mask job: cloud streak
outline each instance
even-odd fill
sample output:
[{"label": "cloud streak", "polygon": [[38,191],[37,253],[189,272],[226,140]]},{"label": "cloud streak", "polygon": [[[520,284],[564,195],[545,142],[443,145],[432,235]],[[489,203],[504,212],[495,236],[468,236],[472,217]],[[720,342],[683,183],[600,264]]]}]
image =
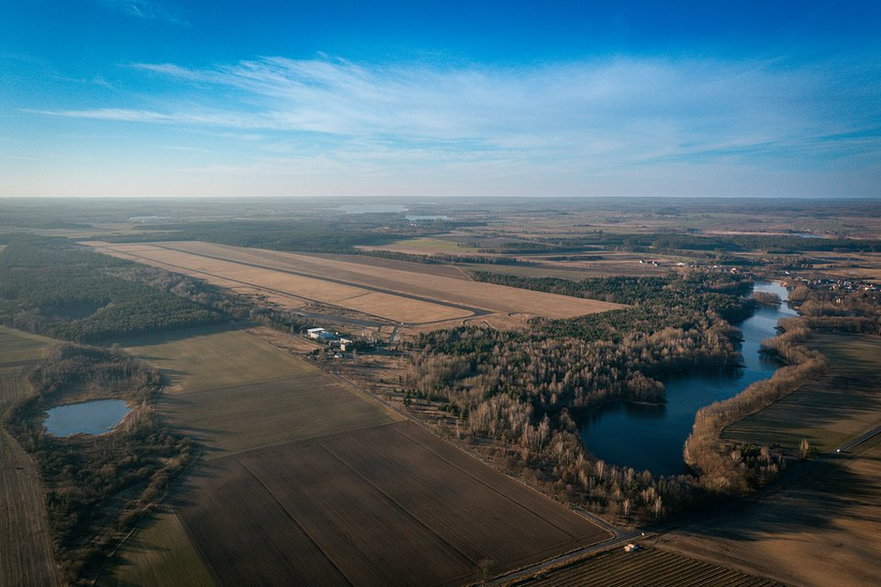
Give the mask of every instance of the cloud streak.
[{"label": "cloud streak", "polygon": [[174,64],[136,64],[129,67],[134,74],[177,86],[181,94],[152,100],[149,107],[122,105],[116,108],[29,111],[43,116],[212,128],[258,134],[267,154],[261,165],[290,165],[290,161],[277,158],[286,151],[328,165],[328,161],[357,163],[377,170],[390,163],[394,169],[458,165],[478,174],[481,162],[501,173],[521,164],[540,172],[568,174],[573,182],[586,173],[680,163],[702,166],[715,162],[761,166],[780,163],[810,166],[814,158],[881,155],[881,113],[871,95],[881,95],[878,71],[842,71],[833,67],[789,68],[774,62],[731,63],[711,60],[618,59],[513,68],[479,66],[442,68],[417,65],[364,65],[336,59],[293,60],[274,56],[198,70]]}]

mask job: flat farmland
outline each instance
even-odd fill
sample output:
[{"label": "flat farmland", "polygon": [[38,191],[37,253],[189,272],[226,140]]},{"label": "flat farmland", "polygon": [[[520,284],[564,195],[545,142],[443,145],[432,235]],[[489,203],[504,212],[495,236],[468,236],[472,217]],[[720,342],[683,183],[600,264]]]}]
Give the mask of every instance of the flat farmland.
[{"label": "flat farmland", "polygon": [[[43,490],[38,471],[29,456],[5,430],[0,427],[0,585],[55,585],[56,580],[51,538],[45,513]],[[0,327],[0,422],[4,421],[8,410],[17,402],[31,394],[31,388],[26,379],[26,369],[41,357],[45,349],[55,342],[49,339]]]},{"label": "flat farmland", "polygon": [[696,524],[663,536],[658,543],[674,550],[777,579],[782,583],[796,585],[819,585],[876,586],[881,584],[881,571],[878,555],[881,549],[878,533],[881,518],[881,435],[855,448],[851,454],[808,462],[789,474],[796,478],[765,498],[745,503],[723,515],[707,518]]},{"label": "flat farmland", "polygon": [[[178,512],[206,561],[223,584],[408,584],[431,585],[459,584],[472,580],[482,561],[490,561],[492,571],[504,571],[607,538],[607,533],[569,510],[498,473],[410,423],[403,422],[248,452],[212,462],[183,494]],[[247,565],[234,564],[241,559],[252,561]]]},{"label": "flat farmland", "polygon": [[804,386],[764,409],[726,428],[722,436],[727,439],[765,444],[777,443],[791,449],[796,449],[803,438],[808,440],[812,446],[821,452],[829,452],[881,423],[881,337],[865,335],[829,335],[816,336],[809,344],[824,354],[830,362],[829,374]]},{"label": "flat farmland", "polygon": [[92,242],[92,246],[102,252],[195,276],[224,287],[252,288],[283,304],[292,298],[337,306],[401,323],[421,325],[490,314],[524,314],[563,318],[622,308],[616,304],[469,281],[447,275],[412,271],[408,263],[394,269],[388,264],[380,270],[373,264],[309,255],[194,242],[139,244],[110,244]]},{"label": "flat farmland", "polygon": [[741,572],[655,548],[643,548],[629,553],[620,548],[590,557],[570,565],[513,583],[513,585],[533,585],[543,587],[566,587],[584,585],[596,587],[640,587],[646,585],[674,585],[682,587],[698,587],[708,585],[723,587],[772,587],[782,585],[772,580],[745,574]]},{"label": "flat farmland", "polygon": [[122,555],[116,558],[111,567],[107,569],[98,582],[99,585],[129,586],[134,585],[207,587],[215,584],[208,571],[189,539],[177,516],[170,512],[164,512],[151,519],[134,538],[128,541]]},{"label": "flat farmland", "polygon": [[180,430],[200,441],[207,449],[208,459],[224,454],[346,430],[392,422],[395,418],[374,402],[344,388],[333,378],[309,363],[280,351],[261,339],[244,331],[236,330],[204,329],[195,331],[191,337],[164,341],[160,338],[134,340],[123,343],[127,351],[144,358],[161,369],[175,382],[159,403],[159,411]]},{"label": "flat farmland", "polygon": [[877,436],[837,456],[834,449],[881,424],[881,337],[862,335],[829,335],[816,336],[809,344],[828,356],[831,373],[802,387],[777,402],[725,429],[724,437],[758,443],[776,442],[795,449],[802,438],[807,438],[822,454],[796,466],[779,481],[775,489],[729,512],[662,537],[663,543],[684,553],[695,553],[723,564],[735,564],[786,583],[809,585],[881,585],[881,567],[878,563],[881,544],[878,534],[881,522],[881,436]]}]

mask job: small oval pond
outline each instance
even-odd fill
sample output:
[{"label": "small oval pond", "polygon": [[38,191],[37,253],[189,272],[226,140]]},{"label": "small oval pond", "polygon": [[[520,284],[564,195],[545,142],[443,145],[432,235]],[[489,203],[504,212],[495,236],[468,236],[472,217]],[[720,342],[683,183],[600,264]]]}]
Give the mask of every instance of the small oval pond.
[{"label": "small oval pond", "polygon": [[788,291],[778,283],[757,283],[752,291],[778,294],[783,303],[778,308],[762,306],[750,317],[738,325],[744,338],[739,349],[743,356],[743,368],[733,372],[727,371],[713,372],[701,371],[671,378],[664,382],[667,390],[667,403],[659,405],[644,405],[621,402],[606,406],[587,416],[580,426],[581,441],[598,457],[614,464],[632,467],[638,470],[648,469],[658,476],[685,473],[682,453],[684,443],[692,428],[696,412],[705,405],[732,397],[754,382],[771,377],[780,365],[760,352],[762,340],[775,336],[778,319],[797,315],[787,304]]},{"label": "small oval pond", "polygon": [[97,400],[59,406],[48,410],[48,416],[44,423],[48,433],[54,436],[63,437],[81,433],[90,434],[101,434],[109,431],[119,423],[130,410],[125,401],[109,399],[110,400]]}]

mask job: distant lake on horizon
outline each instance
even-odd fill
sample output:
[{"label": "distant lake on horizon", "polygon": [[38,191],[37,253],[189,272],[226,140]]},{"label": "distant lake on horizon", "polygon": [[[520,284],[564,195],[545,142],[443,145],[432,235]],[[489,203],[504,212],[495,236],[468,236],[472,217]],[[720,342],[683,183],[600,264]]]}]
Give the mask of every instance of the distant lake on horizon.
[{"label": "distant lake on horizon", "polygon": [[407,207],[400,205],[378,204],[353,204],[349,205],[341,205],[331,209],[342,212],[346,214],[390,213],[403,213],[407,211]]},{"label": "distant lake on horizon", "polygon": [[106,400],[97,400],[60,406],[50,409],[44,424],[48,433],[58,437],[65,437],[81,433],[97,435],[110,431],[128,414],[130,410],[125,401],[112,399]]},{"label": "distant lake on horizon", "polygon": [[696,412],[702,407],[734,396],[754,382],[771,377],[781,365],[760,353],[761,341],[775,336],[778,319],[797,315],[786,302],[789,292],[779,283],[757,283],[752,291],[774,293],[784,301],[779,308],[760,306],[752,316],[736,326],[740,328],[744,339],[740,348],[743,358],[744,367],[735,371],[702,372],[675,377],[665,381],[667,402],[660,405],[647,405],[619,402],[601,408],[585,417],[579,427],[582,442],[596,457],[614,465],[631,467],[639,471],[648,469],[655,475],[670,475],[684,473],[683,449],[685,441],[692,429]]}]

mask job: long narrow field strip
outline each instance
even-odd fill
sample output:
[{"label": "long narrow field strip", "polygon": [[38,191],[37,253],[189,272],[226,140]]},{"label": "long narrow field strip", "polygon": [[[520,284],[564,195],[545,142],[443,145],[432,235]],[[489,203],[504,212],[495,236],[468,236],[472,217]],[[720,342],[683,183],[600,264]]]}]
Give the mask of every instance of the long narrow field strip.
[{"label": "long narrow field strip", "polygon": [[642,587],[648,585],[659,585],[685,587],[699,587],[710,585],[721,587],[772,587],[782,585],[771,580],[746,574],[730,569],[669,552],[652,548],[645,548],[632,552],[626,552],[621,548],[602,553],[579,562],[514,584],[525,584],[546,587],[575,587],[585,585],[596,587]]},{"label": "long narrow field strip", "polygon": [[881,424],[881,337],[866,335],[824,335],[809,343],[829,358],[830,374],[803,386],[779,401],[725,429],[723,437],[733,440],[766,444],[776,443],[794,450],[804,438],[820,452],[830,452],[865,431]]},{"label": "long narrow field strip", "polygon": [[[403,422],[252,451],[212,462],[189,490],[177,510],[204,557],[223,584],[322,584],[342,577],[354,585],[457,585],[471,580],[483,560],[492,561],[492,570],[504,571],[607,538],[608,533],[556,503],[503,476],[410,423]],[[256,565],[235,563],[252,550],[259,545]],[[308,564],[291,567],[290,558],[303,558],[308,553]],[[275,551],[283,543],[283,553]]]},{"label": "long narrow field strip", "polygon": [[373,264],[320,256],[245,248],[190,241],[167,243],[111,244],[99,242],[89,243],[101,252],[135,260],[196,276],[225,287],[236,284],[240,287],[248,286],[279,297],[278,301],[284,304],[284,296],[325,303],[409,324],[428,324],[490,313],[539,315],[551,318],[564,318],[621,308],[616,304],[465,280],[441,274],[435,275],[388,266],[380,269]]},{"label": "long narrow field strip", "polygon": [[[0,585],[42,586],[56,584],[51,538],[44,508],[43,490],[37,469],[28,455],[6,431],[0,428]],[[26,367],[39,359],[52,340],[0,327],[0,423],[12,405],[32,393],[26,378]]]}]

